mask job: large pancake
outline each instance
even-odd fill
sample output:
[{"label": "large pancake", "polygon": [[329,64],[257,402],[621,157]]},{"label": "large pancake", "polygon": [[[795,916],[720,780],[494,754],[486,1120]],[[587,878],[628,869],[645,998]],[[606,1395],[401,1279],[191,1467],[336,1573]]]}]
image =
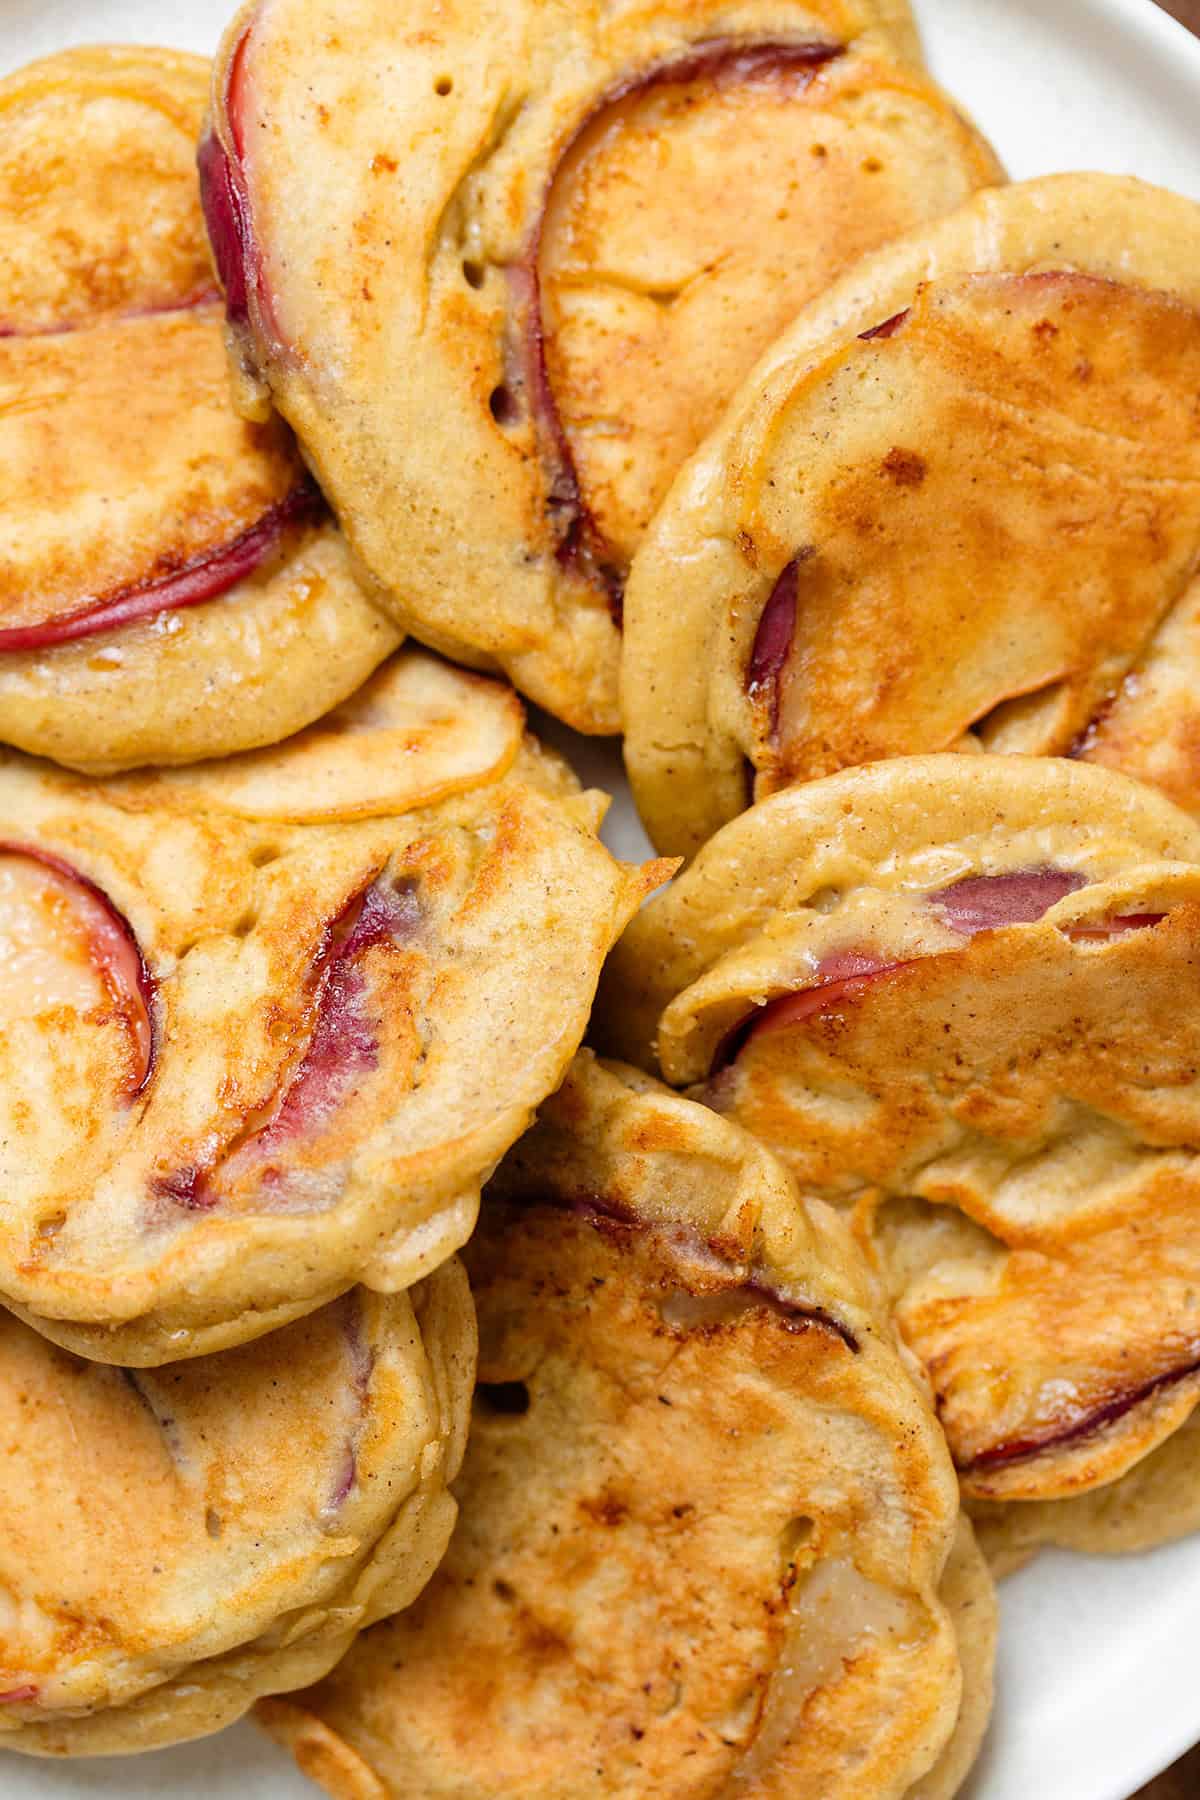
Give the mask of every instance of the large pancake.
[{"label": "large pancake", "polygon": [[786,1161],[802,1188],[847,1210],[889,1282],[898,1329],[927,1369],[965,1491],[976,1498],[1054,1500],[1114,1483],[1189,1418],[1200,1390],[1200,827],[1158,794],[1108,770],[1059,760],[951,755],[877,763],[774,795],[723,828],[678,881],[632,922],[608,969],[600,1004],[599,1041],[649,1060],[652,1045],[666,1077],[753,1131]]},{"label": "large pancake", "polygon": [[209,73],[203,60],[169,51],[117,47],[66,51],[0,82],[0,739],[93,773],[148,763],[180,763],[272,742],[299,728],[349,695],[397,644],[396,628],[366,597],[352,573],[348,551],[284,427],[246,424],[233,409],[223,348],[220,299],[207,258],[193,162]]},{"label": "large pancake", "polygon": [[137,1372],[82,1361],[0,1313],[0,1401],[7,1445],[0,1534],[0,1747],[55,1756],[137,1751],[214,1731],[246,1710],[258,1695],[303,1685],[333,1666],[358,1629],[410,1602],[429,1578],[450,1536],[456,1509],[446,1489],[461,1462],[475,1359],[474,1313],[462,1268],[452,1259],[410,1294],[384,1297],[358,1290],[255,1344],[165,1369]]},{"label": "large pancake", "polygon": [[662,849],[688,854],[754,796],[883,757],[970,747],[1045,755],[1081,754],[1157,782],[1190,809],[1200,811],[1196,572],[1200,557],[1200,206],[1128,178],[1068,174],[988,192],[865,261],[805,310],[761,361],[673,490],[636,558],[628,587],[623,680],[627,767],[649,832]]},{"label": "large pancake", "polygon": [[836,1800],[932,1799],[969,1764],[987,1719],[993,1618],[990,1583],[966,1526],[956,1531],[954,1478],[925,1400],[902,1363],[855,1245],[828,1208],[802,1203],[781,1165],[740,1130],[631,1071],[584,1056],[495,1177],[467,1257],[480,1318],[480,1380],[459,1497],[461,1520],[443,1566],[416,1607],[364,1636],[338,1671],[308,1695],[263,1708],[264,1720],[339,1800],[520,1796],[520,1800],[600,1800],[801,1794]]},{"label": "large pancake", "polygon": [[264,418],[271,400],[294,427],[354,546],[398,622],[435,647],[480,668],[499,668],[540,704],[583,731],[616,731],[620,598],[629,559],[674,474],[745,373],[796,310],[865,251],[955,206],[1002,174],[989,148],[919,68],[907,6],[870,0],[685,0],[562,7],[549,0],[463,0],[399,9],[385,0],[340,9],[329,0],[252,0],[226,35],[215,78],[213,129],[200,154],[205,202],[248,411]]},{"label": "large pancake", "polygon": [[0,1230],[0,1296],[42,1331],[83,1354],[130,1364],[170,1361],[252,1338],[328,1300],[356,1281],[395,1292],[429,1272],[471,1233],[481,1182],[560,1078],[584,1031],[603,955],[661,866],[641,874],[615,863],[594,835],[603,800],[581,792],[563,764],[522,740],[522,709],[510,689],[404,650],[336,714],[280,747],[185,770],[88,783],[11,753],[0,765],[0,1083],[6,1207]]}]

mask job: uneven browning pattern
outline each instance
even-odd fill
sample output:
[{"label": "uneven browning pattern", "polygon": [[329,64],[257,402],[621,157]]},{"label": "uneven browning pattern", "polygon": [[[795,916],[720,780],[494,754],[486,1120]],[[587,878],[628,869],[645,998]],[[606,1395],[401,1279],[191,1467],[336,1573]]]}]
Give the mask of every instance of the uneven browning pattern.
[{"label": "uneven browning pattern", "polygon": [[[0,810],[15,834],[0,865],[26,871],[5,925],[43,978],[6,984],[0,1058],[9,1205],[0,1235],[0,1292],[39,1329],[87,1355],[139,1364],[172,1360],[250,1338],[325,1301],[356,1280],[399,1290],[438,1265],[472,1230],[480,1182],[560,1077],[582,1034],[603,955],[659,869],[625,870],[595,840],[599,798],[580,794],[562,765],[522,744],[522,712],[509,692],[415,652],[402,654],[332,720],[279,749],[277,782],[272,753],[89,787],[14,757],[0,769]],[[126,931],[130,953],[119,963],[94,922],[99,893]],[[132,1036],[139,994],[152,1041],[148,1060]],[[96,1004],[94,967],[106,975],[113,997]]]},{"label": "uneven browning pattern", "polygon": [[[774,797],[721,832],[682,880],[632,926],[615,960],[602,1006],[610,1041],[620,1041],[623,1016],[643,1045],[653,1032],[664,1073],[754,1131],[786,1160],[803,1189],[849,1208],[889,1280],[899,1329],[926,1366],[966,1492],[982,1497],[1050,1499],[1110,1483],[1179,1427],[1200,1393],[1200,1320],[1192,1244],[1200,1186],[1196,1157],[1200,1054],[1187,995],[1200,976],[1200,841],[1187,817],[1118,776],[1076,765],[949,757],[895,760]],[[708,895],[741,868],[744,912],[708,912]],[[639,967],[664,971],[664,981],[631,1005]]]},{"label": "uneven browning pattern", "polygon": [[[823,1208],[803,1209],[779,1166],[740,1132],[639,1077],[580,1057],[563,1089],[499,1172],[467,1254],[481,1320],[481,1360],[470,1447],[458,1491],[462,1518],[446,1562],[418,1606],[366,1636],[336,1674],[300,1702],[264,1708],[265,1722],[293,1745],[303,1767],[340,1796],[606,1796],[820,1793],[824,1800],[904,1795],[948,1743],[960,1706],[955,1627],[936,1594],[954,1527],[953,1483],[925,1404],[897,1359],[850,1243]],[[987,1716],[991,1588],[964,1526],[954,1563],[956,1622],[979,1608],[968,1686],[978,1697],[952,1755],[969,1765]]]},{"label": "uneven browning pattern", "polygon": [[0,1746],[36,1754],[71,1755],[140,1750],[217,1730],[263,1694],[302,1684],[333,1665],[359,1628],[413,1598],[437,1564],[456,1513],[446,1488],[461,1460],[475,1355],[473,1312],[463,1271],[452,1260],[410,1296],[375,1297],[358,1290],[257,1344],[163,1370],[137,1372],[81,1362],[6,1314],[0,1320],[0,1407],[9,1444],[1,1537]]},{"label": "uneven browning pattern", "polygon": [[620,605],[629,559],[674,474],[743,374],[789,316],[864,250],[953,207],[1002,174],[989,148],[919,69],[907,7],[841,0],[642,5],[450,4],[403,16],[381,1],[334,17],[327,0],[254,0],[230,29],[217,65],[212,129],[199,158],[206,208],[246,410],[263,418],[271,400],[295,428],[355,547],[399,622],[429,643],[479,667],[500,668],[542,705],[583,731],[616,731]]},{"label": "uneven browning pattern", "polygon": [[116,49],[68,51],[0,82],[0,662],[0,737],[91,772],[151,761],[174,763],[264,743],[295,729],[352,691],[397,644],[395,629],[366,599],[351,574],[346,548],[281,422],[248,426],[231,408],[217,291],[206,258],[192,162],[207,80],[202,61],[170,52]]},{"label": "uneven browning pattern", "polygon": [[1193,577],[1200,545],[1200,441],[1193,395],[1200,387],[1200,312],[1168,296],[1069,273],[978,277],[926,289],[898,330],[822,366],[778,418],[757,491],[746,498],[755,540],[784,540],[796,526],[793,507],[766,488],[767,470],[804,467],[818,418],[832,475],[813,482],[800,531],[794,629],[775,687],[755,758],[760,792],[896,753],[950,748],[971,731],[984,748],[1064,752],[1083,736]]},{"label": "uneven browning pattern", "polygon": [[956,214],[877,254],[802,313],[753,373],[665,506],[635,563],[627,603],[626,756],[641,811],[656,843],[687,853],[743,805],[754,795],[889,756],[964,748],[1092,757],[1157,781],[1191,808],[1200,805],[1189,685],[1194,656],[1200,501],[1196,395],[1200,369],[1200,208],[1172,195],[1106,176],[1060,176],[979,196]]}]

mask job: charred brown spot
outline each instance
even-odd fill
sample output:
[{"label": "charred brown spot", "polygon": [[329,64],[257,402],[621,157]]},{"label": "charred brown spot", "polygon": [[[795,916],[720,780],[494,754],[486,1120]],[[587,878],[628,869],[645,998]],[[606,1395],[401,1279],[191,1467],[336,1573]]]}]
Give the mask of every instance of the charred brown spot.
[{"label": "charred brown spot", "polygon": [[524,1651],[533,1659],[539,1661],[556,1661],[570,1654],[569,1643],[558,1631],[523,1607],[518,1615],[518,1626]]},{"label": "charred brown spot", "polygon": [[893,447],[882,460],[881,468],[899,487],[918,488],[924,481],[927,471],[925,459],[917,453],[900,447]]},{"label": "charred brown spot", "polygon": [[610,1528],[618,1526],[629,1516],[630,1509],[627,1503],[612,1493],[604,1493],[599,1495],[586,1497],[579,1501],[579,1509],[596,1524]]}]

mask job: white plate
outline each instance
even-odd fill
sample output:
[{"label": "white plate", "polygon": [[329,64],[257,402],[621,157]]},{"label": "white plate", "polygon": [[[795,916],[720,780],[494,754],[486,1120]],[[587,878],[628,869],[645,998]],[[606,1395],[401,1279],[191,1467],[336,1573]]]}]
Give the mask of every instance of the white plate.
[{"label": "white plate", "polygon": [[[1194,1673],[1200,1634],[1200,1543],[1199,1539],[1144,1557],[1109,1561],[1054,1554],[1006,1583],[997,1712],[987,1751],[964,1800],[1125,1800],[1200,1737],[1200,1686]],[[916,0],[933,68],[989,133],[1014,177],[1079,167],[1140,175],[1200,198],[1200,44],[1146,0]],[[0,1767],[2,1800],[246,1800],[310,1800],[315,1790],[251,1727],[244,1724],[208,1742],[131,1761],[45,1764],[7,1756]],[[0,0],[0,72],[70,43],[114,39],[162,42],[200,51],[211,51],[235,0]],[[606,836],[625,855],[644,855],[646,847],[612,751],[552,729],[586,778],[621,791]]]}]

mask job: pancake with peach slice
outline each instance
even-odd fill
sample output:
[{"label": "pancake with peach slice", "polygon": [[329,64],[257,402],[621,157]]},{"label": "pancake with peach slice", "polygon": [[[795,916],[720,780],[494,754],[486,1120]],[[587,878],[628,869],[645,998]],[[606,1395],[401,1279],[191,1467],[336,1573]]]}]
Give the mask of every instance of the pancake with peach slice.
[{"label": "pancake with peach slice", "polygon": [[248,416],[266,419],[272,403],[294,428],[379,596],[405,630],[463,662],[504,673],[540,705],[582,732],[616,732],[620,604],[630,558],[674,475],[751,365],[796,311],[863,252],[954,207],[1003,175],[991,150],[920,68],[907,6],[862,0],[686,0],[613,5],[461,0],[400,10],[382,0],[347,11],[328,0],[252,0],[229,30],[217,62],[211,127],[200,153],[206,217],[227,300],[232,351]]},{"label": "pancake with peach slice", "polygon": [[357,1289],[259,1343],[164,1369],[137,1371],[82,1361],[0,1312],[0,1407],[6,1439],[6,1477],[0,1497],[0,1748],[50,1756],[127,1753],[205,1735],[244,1713],[257,1696],[307,1684],[333,1666],[360,1628],[410,1602],[430,1578],[452,1530],[456,1508],[446,1488],[461,1463],[475,1360],[474,1313],[463,1270],[453,1258],[410,1293],[384,1297]]},{"label": "pancake with peach slice", "polygon": [[673,490],[637,555],[628,585],[623,680],[627,764],[642,819],[661,850],[689,855],[726,820],[782,786],[895,755],[969,749],[1086,757],[1156,782],[1188,809],[1200,812],[1199,717],[1196,710],[1200,548],[1200,206],[1126,178],[1081,174],[1051,177],[979,194],[960,211],[870,256],[799,315],[757,367]]},{"label": "pancake with peach slice", "polygon": [[523,738],[523,713],[511,690],[406,649],[333,717],[276,749],[186,769],[88,783],[12,753],[0,765],[0,1120],[5,1147],[6,1207],[0,1226],[0,1296],[40,1331],[83,1355],[132,1365],[174,1361],[255,1338],[360,1283],[398,1292],[430,1272],[470,1235],[481,1183],[559,1080],[583,1034],[603,957],[640,899],[671,867],[618,865],[595,837],[603,798],[581,792],[564,765]]},{"label": "pancake with peach slice", "polygon": [[1200,1531],[1200,1416],[1194,1411],[1180,1428],[1116,1482],[1072,1498],[1031,1503],[975,1501],[968,1503],[980,1548],[994,1574],[999,1578],[1023,1566],[1044,1548],[1060,1548],[1091,1555],[1136,1555]]},{"label": "pancake with peach slice", "polygon": [[966,1495],[980,1500],[1060,1500],[1114,1483],[1187,1422],[1200,1393],[1200,827],[1156,792],[1106,769],[1062,760],[946,755],[878,763],[775,794],[729,824],[708,843],[689,870],[632,923],[610,965],[601,998],[599,1041],[658,1064],[668,1080],[751,1130],[786,1161],[801,1188],[848,1213],[888,1284],[900,1334],[926,1368]]},{"label": "pancake with peach slice", "polygon": [[263,1706],[262,1720],[337,1799],[607,1800],[803,1794],[830,1800],[938,1800],[954,1791],[976,1752],[989,1713],[994,1604],[986,1569],[958,1509],[953,1473],[926,1399],[900,1358],[867,1268],[844,1226],[825,1205],[802,1202],[781,1164],[739,1128],[638,1074],[584,1054],[493,1180],[466,1257],[480,1316],[480,1366],[456,1532],[442,1567],[413,1609],[365,1634],[339,1669],[310,1693]]},{"label": "pancake with peach slice", "polygon": [[349,553],[285,426],[246,424],[232,408],[223,346],[220,298],[207,256],[193,163],[209,72],[203,60],[170,51],[114,47],[65,51],[0,81],[0,644],[0,739],[82,770],[101,773],[146,763],[176,764],[273,742],[302,727],[349,695],[397,645],[397,629],[369,600],[352,572]]}]

